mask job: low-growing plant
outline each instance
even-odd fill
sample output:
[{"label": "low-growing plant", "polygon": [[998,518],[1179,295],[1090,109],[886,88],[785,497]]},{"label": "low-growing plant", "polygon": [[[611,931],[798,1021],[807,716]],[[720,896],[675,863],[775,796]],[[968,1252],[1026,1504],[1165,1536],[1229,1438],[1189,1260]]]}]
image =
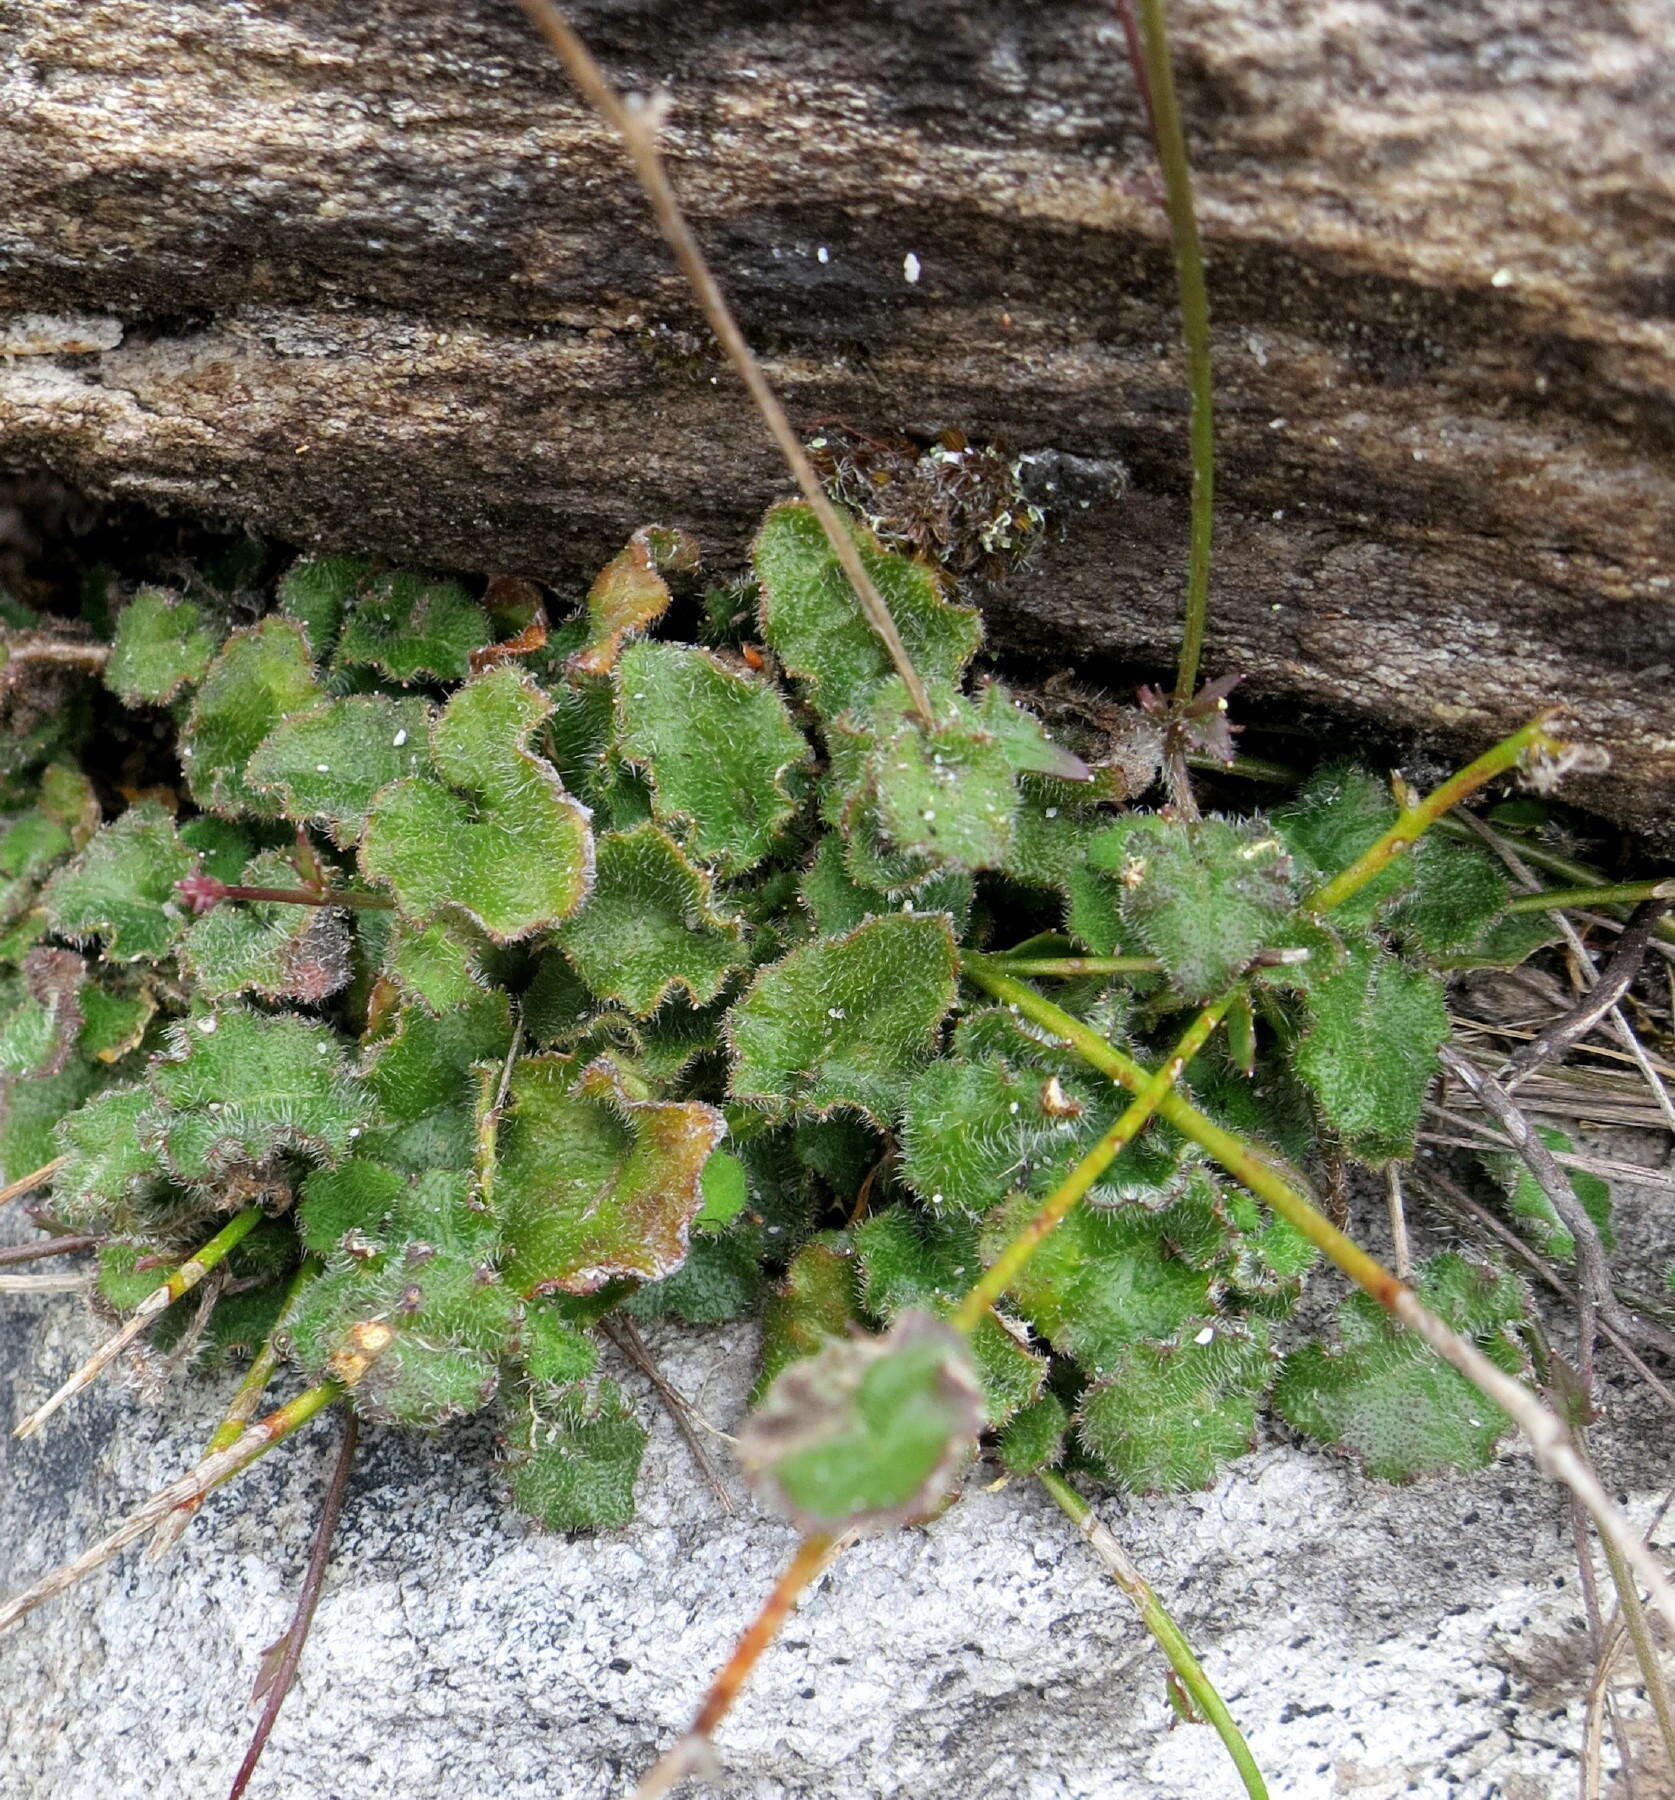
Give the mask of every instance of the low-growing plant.
[{"label": "low-growing plant", "polygon": [[[1549,781],[1571,754],[1548,719],[1519,730],[1425,799],[1355,763],[1328,763],[1267,811],[1201,812],[1189,765],[1234,760],[1226,683],[1196,684],[1208,537],[1195,538],[1188,652],[1179,689],[1056,731],[981,663],[982,623],[939,568],[799,499],[767,512],[746,579],[702,587],[695,544],[674,528],[640,530],[573,611],[529,583],[468,584],[348,556],[304,556],[252,607],[249,586],[116,587],[107,625],[49,623],[8,602],[9,700],[32,721],[10,744],[0,856],[0,1068],[11,1078],[0,1159],[47,1228],[96,1253],[95,1305],[128,1322],[20,1428],[32,1432],[144,1330],[202,1371],[251,1360],[206,1458],[92,1550],[0,1611],[6,1625],[132,1540],[176,1537],[201,1499],[327,1407],[417,1430],[491,1410],[511,1501],[553,1531],[627,1523],[646,1432],[600,1355],[621,1321],[762,1319],[762,1372],[738,1453],[758,1493],[804,1530],[802,1550],[649,1793],[686,1772],[799,1591],[852,1534],[924,1521],[952,1501],[978,1455],[1045,1484],[1111,1566],[1256,1794],[1262,1783],[1231,1720],[1164,1609],[1070,1481],[1143,1494],[1203,1487],[1254,1444],[1263,1414],[1393,1482],[1484,1466],[1516,1420],[1662,1605],[1669,1589],[1561,1425],[1532,1395],[1528,1292],[1510,1269],[1450,1250],[1398,1281],[1343,1234],[1313,1196],[1320,1171],[1407,1162],[1449,1030],[1444,983],[1462,962],[1513,965],[1554,938],[1482,845],[1431,830],[1449,809],[1501,777]],[[1490,1165],[1537,1250],[1565,1260],[1609,1196],[1577,1176],[1573,1207],[1510,1154]],[[1300,1326],[1296,1309],[1323,1253],[1359,1285],[1321,1336]],[[303,1389],[259,1421],[262,1392],[286,1368]],[[71,667],[79,703],[44,710],[38,693]]]}]

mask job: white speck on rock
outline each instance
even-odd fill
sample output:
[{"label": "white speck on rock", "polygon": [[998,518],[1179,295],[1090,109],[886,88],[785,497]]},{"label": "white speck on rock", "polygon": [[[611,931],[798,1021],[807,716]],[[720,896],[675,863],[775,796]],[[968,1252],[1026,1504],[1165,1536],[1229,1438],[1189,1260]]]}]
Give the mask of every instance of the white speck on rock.
[{"label": "white speck on rock", "polygon": [[909,285],[918,283],[921,273],[921,262],[915,253],[909,250],[904,257],[903,264],[903,272],[904,278]]}]

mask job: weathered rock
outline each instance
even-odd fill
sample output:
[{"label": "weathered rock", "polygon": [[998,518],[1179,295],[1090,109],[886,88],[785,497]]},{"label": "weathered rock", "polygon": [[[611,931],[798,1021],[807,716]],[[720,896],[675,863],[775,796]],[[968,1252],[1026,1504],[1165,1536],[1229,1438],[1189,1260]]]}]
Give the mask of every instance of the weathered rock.
[{"label": "weathered rock", "polygon": [[[407,557],[564,576],[594,563],[646,516],[679,520],[728,554],[784,479],[728,372],[716,363],[614,146],[503,0],[305,0],[286,6],[0,0],[0,460],[53,467],[92,489]],[[1251,669],[1255,688],[1473,744],[1551,699],[1569,699],[1617,760],[1590,797],[1621,820],[1674,832],[1675,492],[1675,145],[1666,105],[1669,13],[1654,1],[1605,10],[1519,0],[1455,7],[1180,0],[1171,9],[1210,255],[1223,451],[1212,667]],[[575,9],[624,84],[674,90],[668,142],[677,182],[800,424],[835,415],[868,432],[965,430],[1027,451],[1056,526],[1050,544],[986,602],[1000,639],[1065,660],[1164,658],[1176,632],[1187,478],[1173,283],[1151,162],[1113,14],[1102,1],[831,4],[816,9],[643,2]]]},{"label": "weathered rock", "polygon": [[[653,1430],[638,1524],[621,1533],[569,1540],[539,1536],[503,1508],[480,1425],[428,1439],[369,1432],[305,1662],[251,1794],[329,1800],[352,1794],[438,1800],[614,1800],[686,1723],[706,1680],[783,1565],[792,1537],[742,1499],[727,1517],[630,1372]],[[1240,1718],[1274,1793],[1292,1800],[1543,1800],[1572,1788],[1591,1668],[1563,1504],[1516,1450],[1479,1477],[1398,1491],[1369,1483],[1327,1456],[1271,1441],[1206,1494],[1107,1508]],[[792,1622],[722,1732],[720,1794],[738,1800],[870,1800],[962,1794],[978,1800],[1201,1800],[1239,1790],[1211,1731],[1171,1724],[1158,1655],[1090,1554],[1029,1483],[988,1492],[982,1470],[959,1505],[931,1527],[850,1550]],[[240,1757],[260,1652],[286,1625],[333,1449],[320,1427],[216,1498],[164,1568],[130,1556],[0,1640],[0,1791],[17,1800],[138,1800],[222,1792]],[[36,1442],[0,1446],[0,1591],[10,1591],[94,1538],[101,1524],[180,1470],[212,1427],[224,1391],[202,1381],[172,1390],[166,1415],[108,1387],[85,1397]],[[7,1301],[0,1351],[0,1417],[11,1417],[63,1373],[91,1336],[77,1302]],[[653,1341],[668,1373],[720,1427],[737,1422],[754,1354],[748,1331],[660,1332]],[[1596,1440],[1608,1481],[1646,1521],[1668,1477],[1668,1418],[1617,1392]],[[1624,1694],[1632,1730],[1645,1709]]]}]

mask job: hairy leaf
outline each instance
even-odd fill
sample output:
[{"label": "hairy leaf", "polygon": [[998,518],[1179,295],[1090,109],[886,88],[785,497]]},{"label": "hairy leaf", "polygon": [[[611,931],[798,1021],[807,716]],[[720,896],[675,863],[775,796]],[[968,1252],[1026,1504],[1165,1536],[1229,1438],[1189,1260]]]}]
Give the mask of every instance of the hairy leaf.
[{"label": "hairy leaf", "polygon": [[1089,852],[1089,864],[1113,876],[1122,890],[1121,917],[1138,944],[1161,961],[1173,987],[1189,1003],[1204,1003],[1223,992],[1263,947],[1275,943],[1288,924],[1294,902],[1288,854],[1280,838],[1257,822],[1237,824],[1215,817],[1192,823],[1153,816],[1112,825],[1094,841]]},{"label": "hairy leaf", "polygon": [[1307,1029],[1292,1053],[1292,1068],[1315,1094],[1323,1114],[1353,1156],[1374,1167],[1412,1156],[1424,1096],[1437,1070],[1437,1052],[1449,1032],[1442,982],[1435,975],[1410,967],[1374,945],[1352,945],[1342,970],[1304,992]]},{"label": "hairy leaf", "polygon": [[579,907],[593,880],[593,848],[586,810],[567,795],[553,770],[524,747],[549,708],[544,696],[509,665],[490,671],[457,691],[432,730],[432,758],[441,779],[417,778],[399,781],[379,794],[370,811],[359,855],[368,876],[388,881],[404,914],[422,924],[446,908],[465,914],[498,942],[514,941],[561,922]]},{"label": "hairy leaf", "polygon": [[279,582],[276,597],[279,610],[304,625],[314,656],[323,662],[334,649],[346,611],[375,571],[370,559],[342,554],[300,558]]},{"label": "hairy leaf", "polygon": [[75,861],[52,877],[41,899],[54,931],[77,942],[101,938],[107,959],[120,962],[158,961],[171,953],[189,918],[176,896],[176,884],[193,870],[195,860],[176,832],[172,818],[156,800],[142,798],[113,823],[102,828]]},{"label": "hairy leaf", "polygon": [[[306,1004],[317,1003],[344,986],[349,978],[349,932],[342,910],[277,902],[245,902],[222,905],[193,922],[178,950],[200,998],[217,1000],[248,992],[270,999],[290,999]],[[288,859],[276,852],[263,852],[244,869],[241,881],[252,886],[294,887],[297,873]]]},{"label": "hairy leaf", "polygon": [[379,575],[365,581],[345,617],[337,643],[337,661],[347,667],[369,666],[396,683],[407,685],[426,676],[443,681],[464,681],[471,671],[470,653],[491,643],[495,634],[485,611],[457,581],[398,571]]},{"label": "hairy leaf", "polygon": [[[1131,1204],[1111,1213],[1078,1206],[1043,1242],[1010,1289],[1009,1305],[1055,1346],[1097,1374],[1113,1368],[1135,1342],[1172,1340],[1190,1320],[1200,1320],[1214,1311],[1215,1276],[1172,1252],[1172,1208],[1159,1213]],[[1037,1200],[1019,1195],[985,1219],[983,1241],[986,1258],[991,1259],[1037,1209]]]},{"label": "hairy leaf", "polygon": [[685,830],[692,854],[729,874],[755,867],[767,854],[793,809],[785,776],[808,761],[808,747],[777,692],[765,683],[729,669],[708,651],[645,643],[632,645],[622,656],[618,680],[619,753],[647,771],[657,819]]},{"label": "hairy leaf", "polygon": [[1077,1419],[1078,1441],[1105,1478],[1137,1492],[1158,1493],[1211,1486],[1225,1463],[1253,1448],[1257,1405],[1275,1371],[1264,1332],[1209,1322],[1172,1344],[1133,1344],[1085,1394]]},{"label": "hairy leaf", "polygon": [[688,572],[698,564],[697,544],[685,533],[657,527],[642,527],[634,533],[626,547],[603,569],[590,590],[587,603],[587,640],[569,660],[570,671],[580,676],[601,676],[611,673],[626,641],[658,621],[672,600],[663,570]]},{"label": "hairy leaf", "polygon": [[198,1013],[173,1029],[171,1059],[157,1063],[149,1080],[160,1109],[145,1133],[178,1181],[209,1186],[237,1167],[262,1164],[284,1149],[318,1161],[336,1162],[346,1157],[373,1116],[372,1096],[351,1075],[342,1042],[327,1028],[293,1015],[264,1016],[236,1005]]},{"label": "hairy leaf", "polygon": [[858,1268],[851,1248],[840,1239],[826,1237],[805,1244],[791,1261],[784,1277],[769,1297],[763,1311],[760,1369],[752,1397],[757,1402],[786,1367],[815,1354],[830,1341],[847,1337],[859,1319]]},{"label": "hairy leaf", "polygon": [[276,797],[285,817],[298,823],[326,825],[339,846],[349,848],[359,839],[373,797],[385,786],[420,772],[426,761],[432,709],[424,700],[372,695],[355,695],[325,700],[311,710],[283,720],[261,743],[247,762],[246,780],[257,792]]},{"label": "hairy leaf", "polygon": [[[1511,1211],[1525,1223],[1525,1236],[1534,1248],[1547,1256],[1566,1262],[1574,1260],[1577,1247],[1573,1233],[1563,1224],[1553,1204],[1517,1153],[1482,1153],[1480,1161],[1505,1194]],[[1568,1169],[1565,1174],[1579,1203],[1600,1230],[1601,1243],[1608,1249],[1615,1243],[1611,1229],[1612,1193],[1607,1183],[1593,1174]],[[1549,1152],[1572,1153],[1575,1147],[1568,1135],[1556,1128],[1543,1125],[1535,1128]]]},{"label": "hairy leaf", "polygon": [[634,1516],[633,1491],[647,1437],[615,1384],[604,1380],[596,1388],[532,1389],[521,1399],[507,1425],[505,1465],[515,1504],[549,1530],[565,1531],[614,1528],[628,1524]]},{"label": "hairy leaf", "polygon": [[276,724],[306,709],[318,697],[306,637],[298,624],[276,614],[232,635],[211,665],[200,686],[183,735],[181,754],[192,796],[211,812],[274,817],[279,810],[276,800],[250,786],[245,773],[249,759]]},{"label": "hairy leaf", "polygon": [[[1297,1430],[1355,1456],[1372,1476],[1401,1483],[1446,1469],[1470,1470],[1487,1466],[1510,1423],[1506,1415],[1411,1332],[1393,1322],[1371,1298],[1357,1292],[1339,1307],[1337,1349],[1309,1343],[1285,1358],[1273,1395],[1274,1410]],[[1521,1373],[1525,1360],[1512,1332],[1525,1316],[1525,1299],[1518,1281],[1451,1252],[1426,1260],[1415,1284],[1421,1299],[1448,1324],[1469,1337],[1505,1373]]]},{"label": "hairy leaf", "polygon": [[[760,584],[763,633],[790,673],[803,682],[815,709],[827,719],[864,704],[868,691],[894,672],[887,652],[867,619],[813,511],[803,502],[790,502],[771,508],[756,538],[753,553]],[[851,526],[863,563],[890,612],[916,672],[928,684],[956,685],[981,640],[981,623],[974,609],[953,605],[943,597],[937,576],[928,565],[884,550],[864,528]]]},{"label": "hairy leaf", "polygon": [[509,1249],[507,1279],[521,1292],[591,1293],[617,1277],[656,1279],[671,1273],[685,1257],[690,1224],[702,1205],[701,1170],[726,1128],[719,1112],[705,1104],[631,1099],[617,1070],[604,1060],[585,1066],[575,1057],[550,1054],[522,1059],[512,1069],[508,1108],[499,1132],[499,1166],[494,1187]]},{"label": "hairy leaf", "polygon": [[221,633],[213,628],[200,606],[155,588],[141,588],[120,615],[111,652],[104,674],[106,685],[129,705],[162,704],[174,699],[185,688],[202,680],[221,642]]},{"label": "hairy leaf", "polygon": [[625,833],[608,833],[598,841],[595,885],[582,910],[561,928],[559,941],[588,987],[600,998],[620,1003],[637,1017],[646,1018],[678,987],[697,1006],[715,999],[730,972],[746,960],[742,922],[714,912],[711,877],[692,864],[661,829],[648,823]]},{"label": "hairy leaf", "polygon": [[868,921],[844,937],[804,945],[763,970],[729,1015],[733,1094],[780,1113],[790,1106],[816,1116],[846,1106],[879,1124],[887,1123],[904,1094],[908,1081],[934,1054],[938,1029],[954,1001],[956,958],[948,921],[944,915],[892,914]]}]

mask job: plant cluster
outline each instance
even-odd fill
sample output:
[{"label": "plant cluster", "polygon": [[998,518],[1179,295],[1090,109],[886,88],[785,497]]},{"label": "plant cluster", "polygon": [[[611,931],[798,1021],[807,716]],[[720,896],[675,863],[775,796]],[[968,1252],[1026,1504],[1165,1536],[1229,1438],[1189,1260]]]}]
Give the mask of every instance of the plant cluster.
[{"label": "plant cluster", "polygon": [[[1428,836],[1328,914],[1310,899],[1396,822],[1400,802],[1364,769],[1330,767],[1270,815],[1191,817],[1139,808],[1134,748],[1060,744],[997,680],[972,674],[981,629],[931,567],[855,536],[933,704],[920,720],[806,506],[773,508],[755,542],[756,618],[709,617],[707,648],[655,635],[695,558],[680,534],[646,529],[603,571],[579,614],[547,635],[520,589],[511,615],[457,583],[322,557],[292,567],[266,616],[241,624],[215,596],[141,588],[117,612],[102,681],[129,708],[170,709],[181,779],[133,794],[110,820],[68,740],[12,780],[23,807],[0,844],[6,880],[0,1066],[13,1078],[0,1155],[13,1172],[55,1162],[46,1211],[60,1228],[98,1238],[102,1300],[133,1309],[214,1242],[215,1304],[170,1307],[161,1332],[198,1331],[202,1360],[275,1341],[309,1379],[340,1378],[354,1327],[385,1324],[390,1341],[348,1385],[363,1417],[425,1427],[494,1405],[515,1501],[554,1529],[626,1521],[644,1432],[599,1365],[597,1326],[615,1310],[705,1323],[763,1313],[762,1403],[744,1447],[766,1490],[810,1526],[922,1516],[943,1500],[982,1436],[1012,1470],[1072,1467],[1139,1492],[1203,1485],[1250,1444],[1261,1408],[1396,1479],[1486,1461],[1506,1420],[1410,1336],[1352,1300],[1330,1342],[1279,1342],[1316,1251],[1165,1118],[1152,1118],[964,1336],[948,1324],[969,1291],[1123,1111],[1118,1087],[966,975],[981,957],[1022,971],[1062,964],[1061,1007],[1148,1064],[1191,1013],[1227,994],[1227,1034],[1181,1077],[1196,1106],[1281,1168],[1407,1157],[1447,1025],[1438,957],[1509,952],[1542,941],[1481,849]],[[1447,1255],[1420,1282],[1433,1308],[1510,1370],[1520,1368],[1518,1283]]]}]

